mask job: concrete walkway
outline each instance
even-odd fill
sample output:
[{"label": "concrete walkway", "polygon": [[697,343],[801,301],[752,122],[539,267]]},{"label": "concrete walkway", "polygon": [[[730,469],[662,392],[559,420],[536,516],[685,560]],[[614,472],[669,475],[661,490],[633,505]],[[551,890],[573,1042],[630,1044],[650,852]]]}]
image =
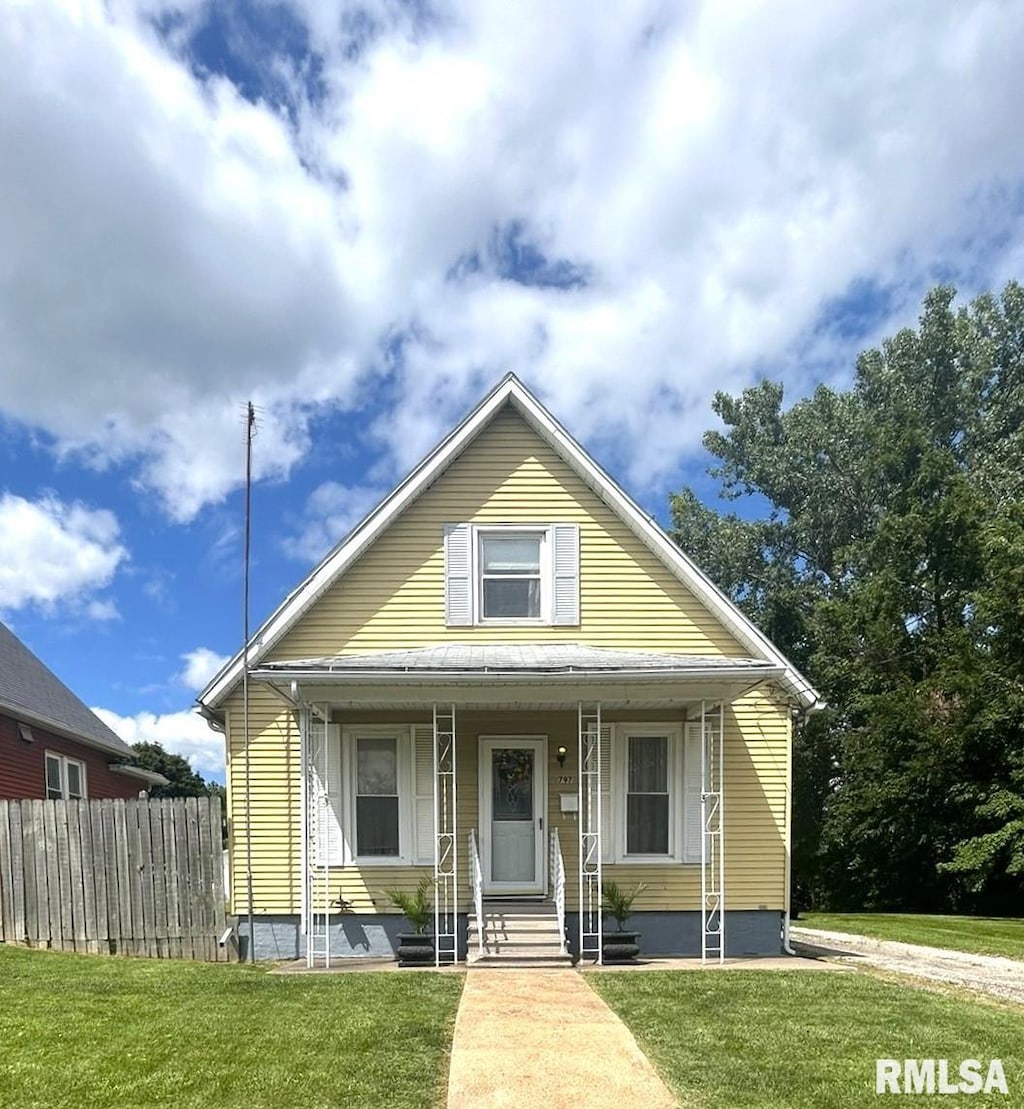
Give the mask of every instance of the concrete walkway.
[{"label": "concrete walkway", "polygon": [[647,1109],[673,1109],[679,1105],[636,1044],[631,1032],[577,972],[558,970],[474,969],[468,973],[456,1021],[449,1076],[448,1109],[542,1109],[624,1109],[639,1105]]}]

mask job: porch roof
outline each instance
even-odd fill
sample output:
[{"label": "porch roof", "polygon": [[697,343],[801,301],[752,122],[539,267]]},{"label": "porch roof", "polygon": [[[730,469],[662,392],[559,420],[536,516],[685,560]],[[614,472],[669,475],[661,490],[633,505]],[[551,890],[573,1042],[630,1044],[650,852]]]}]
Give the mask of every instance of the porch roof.
[{"label": "porch roof", "polygon": [[607,703],[663,705],[707,697],[729,700],[745,689],[782,676],[782,667],[760,659],[678,654],[601,648],[577,643],[526,643],[522,644],[451,644],[412,649],[262,663],[251,676],[268,683],[284,696],[280,683],[290,682],[303,699],[388,707],[449,698],[457,688],[459,703],[514,707],[571,705],[580,698],[595,697]]},{"label": "porch roof", "polygon": [[356,655],[341,655],[263,663],[258,669],[276,675],[384,675],[399,680],[407,674],[412,678],[480,675],[490,677],[521,675],[536,679],[548,675],[592,676],[599,674],[620,677],[637,674],[647,678],[660,674],[670,677],[705,673],[717,675],[756,672],[771,676],[782,669],[762,659],[678,654],[603,648],[577,643],[528,643],[524,644],[451,644]]}]

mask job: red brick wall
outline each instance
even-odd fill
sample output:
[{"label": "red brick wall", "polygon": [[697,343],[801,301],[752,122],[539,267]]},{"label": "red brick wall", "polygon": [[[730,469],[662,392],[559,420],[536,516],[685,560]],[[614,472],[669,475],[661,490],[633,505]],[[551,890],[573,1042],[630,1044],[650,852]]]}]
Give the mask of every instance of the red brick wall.
[{"label": "red brick wall", "polygon": [[90,798],[136,798],[144,783],[111,772],[108,768],[110,762],[119,761],[117,757],[54,735],[35,725],[30,724],[35,742],[28,743],[19,738],[17,720],[0,714],[0,799],[45,799],[45,753],[49,751],[79,760],[86,765],[86,796]]}]

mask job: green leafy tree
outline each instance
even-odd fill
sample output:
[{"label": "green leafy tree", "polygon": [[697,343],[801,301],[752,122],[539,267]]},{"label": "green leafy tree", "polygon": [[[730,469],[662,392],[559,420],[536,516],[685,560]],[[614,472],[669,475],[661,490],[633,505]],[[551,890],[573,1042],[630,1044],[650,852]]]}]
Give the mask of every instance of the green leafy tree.
[{"label": "green leafy tree", "polygon": [[687,489],[672,497],[674,537],[720,585],[818,684],[831,706],[799,728],[794,753],[794,868],[798,899],[825,906],[1011,911],[1024,891],[1024,485],[1024,289],[1012,282],[999,297],[985,296],[955,310],[953,289],[940,287],[927,296],[918,328],[905,330],[859,358],[852,387],[843,393],[824,387],[786,409],[781,386],[765,381],[736,397],[718,393],[714,406],[725,427],[704,436],[724,499],[753,498],[767,507],[755,520],[707,508]]},{"label": "green leafy tree", "polygon": [[174,798],[179,797],[219,796],[224,800],[224,787],[218,783],[206,780],[194,771],[184,757],[165,750],[160,743],[142,741],[131,745],[136,753],[134,762],[141,767],[161,774],[169,780],[167,786],[155,786],[149,791],[152,797]]}]

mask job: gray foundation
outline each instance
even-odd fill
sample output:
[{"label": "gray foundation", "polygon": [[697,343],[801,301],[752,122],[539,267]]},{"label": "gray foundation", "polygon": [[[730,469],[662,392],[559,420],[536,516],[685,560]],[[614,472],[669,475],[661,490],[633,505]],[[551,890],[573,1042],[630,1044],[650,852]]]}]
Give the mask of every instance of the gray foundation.
[{"label": "gray foundation", "polygon": [[[398,933],[409,930],[404,918],[389,914],[337,914],[331,917],[330,929],[332,958],[395,957]],[[701,916],[695,911],[659,911],[634,914],[627,927],[639,931],[642,956],[699,956],[701,948]],[[748,910],[726,912],[726,954],[731,957],[750,955],[779,955],[781,951],[781,912],[768,910]],[[305,941],[298,916],[256,914],[253,921],[256,960],[287,960],[305,957]],[[565,914],[568,948],[575,956],[578,942],[578,915],[573,912]],[[237,920],[241,954],[246,959],[248,950],[248,919],[243,915]],[[460,913],[458,925],[458,944],[460,957],[465,957],[467,942],[467,916]]]},{"label": "gray foundation", "polygon": [[[638,931],[641,956],[701,956],[701,913],[694,911],[651,911],[636,913],[630,918],[626,929]],[[726,911],[725,929],[726,955],[730,957],[778,955],[782,953],[781,929],[782,915],[779,911],[763,910]],[[566,913],[566,928],[569,947],[573,954],[578,953],[578,913]]]}]

